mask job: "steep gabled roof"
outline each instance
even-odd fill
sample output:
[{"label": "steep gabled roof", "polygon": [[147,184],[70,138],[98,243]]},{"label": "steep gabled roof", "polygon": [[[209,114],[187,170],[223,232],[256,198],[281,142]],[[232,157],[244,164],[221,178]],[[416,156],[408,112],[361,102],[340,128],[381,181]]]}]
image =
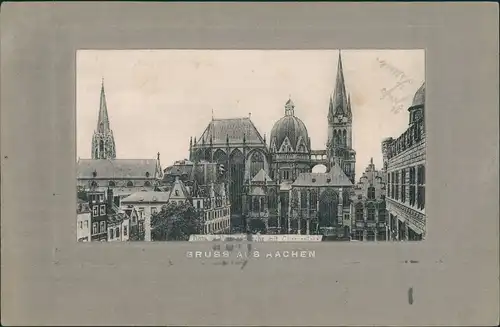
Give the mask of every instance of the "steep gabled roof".
[{"label": "steep gabled roof", "polygon": [[340,168],[338,165],[334,165],[328,173],[303,173],[299,174],[298,178],[292,184],[292,186],[298,186],[319,187],[336,186],[340,187],[345,186],[352,186],[353,184],[346,175]]},{"label": "steep gabled roof", "polygon": [[123,204],[130,203],[147,202],[145,203],[152,202],[167,203],[169,200],[169,192],[157,192],[151,191],[153,192],[139,192],[132,194],[129,196],[121,200],[122,205]]},{"label": "steep gabled roof", "polygon": [[93,173],[96,172],[95,178],[100,179],[106,179],[123,178],[132,179],[153,178],[161,176],[161,171],[158,171],[159,168],[157,159],[80,159],[77,164],[77,179],[89,179],[94,178]]},{"label": "steep gabled roof", "polygon": [[253,178],[251,181],[252,182],[262,183],[267,182],[265,183],[273,182],[272,178],[266,173],[264,169],[261,169]]},{"label": "steep gabled roof", "polygon": [[208,125],[202,135],[198,140],[197,145],[204,143],[209,144],[211,139],[213,144],[226,144],[226,140],[228,139],[230,144],[236,144],[243,143],[244,138],[247,144],[260,144],[265,145],[264,141],[254,124],[249,118],[232,118],[228,119],[213,119]]}]

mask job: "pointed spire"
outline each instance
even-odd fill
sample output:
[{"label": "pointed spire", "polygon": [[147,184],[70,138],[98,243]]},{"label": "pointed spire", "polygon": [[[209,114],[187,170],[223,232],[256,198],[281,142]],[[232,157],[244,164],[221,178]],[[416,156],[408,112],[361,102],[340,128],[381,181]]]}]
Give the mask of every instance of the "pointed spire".
[{"label": "pointed spire", "polygon": [[338,63],[336,81],[332,102],[331,109],[332,111],[328,114],[332,116],[336,114],[345,114],[347,110],[347,99],[343,69],[341,51],[339,51]]},{"label": "pointed spire", "polygon": [[110,127],[106,100],[104,86],[104,79],[102,79],[100,98],[100,104],[98,120],[97,127],[97,131],[100,133],[107,133],[110,131]]},{"label": "pointed spire", "polygon": [[373,157],[371,157],[370,162],[371,165],[373,165]]},{"label": "pointed spire", "polygon": [[193,138],[191,135],[190,140],[190,147],[189,145],[190,149],[191,149],[193,145]]},{"label": "pointed spire", "polygon": [[197,142],[196,135],[194,138],[193,144],[196,146]]},{"label": "pointed spire", "polygon": [[349,92],[348,96],[347,107],[347,113],[346,113],[348,117],[351,117],[352,116],[351,103],[351,97]]},{"label": "pointed spire", "polygon": [[264,132],[264,136],[263,139],[265,145],[266,143],[266,135]]},{"label": "pointed spire", "polygon": [[214,111],[212,107],[212,122],[214,119]]}]

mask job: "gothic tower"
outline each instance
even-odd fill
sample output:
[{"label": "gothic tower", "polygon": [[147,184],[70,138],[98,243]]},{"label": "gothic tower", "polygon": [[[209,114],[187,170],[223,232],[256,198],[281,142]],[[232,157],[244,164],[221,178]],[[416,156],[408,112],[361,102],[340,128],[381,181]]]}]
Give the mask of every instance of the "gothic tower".
[{"label": "gothic tower", "polygon": [[104,87],[104,83],[102,82],[100,98],[100,104],[98,120],[97,124],[97,128],[94,132],[92,140],[92,159],[116,159],[116,152],[115,143],[112,130],[111,131],[110,124],[107,109]]},{"label": "gothic tower", "polygon": [[327,144],[328,170],[334,165],[339,165],[354,185],[355,183],[355,169],[356,153],[352,148],[352,114],[350,96],[347,94],[345,85],[341,55],[339,50],[338,64],[335,88],[333,94],[330,98],[328,116],[328,140]]}]

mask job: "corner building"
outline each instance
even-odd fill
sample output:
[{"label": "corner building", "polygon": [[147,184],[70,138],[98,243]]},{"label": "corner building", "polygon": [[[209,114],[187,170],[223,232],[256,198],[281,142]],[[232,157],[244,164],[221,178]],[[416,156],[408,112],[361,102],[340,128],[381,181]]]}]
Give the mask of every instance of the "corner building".
[{"label": "corner building", "polygon": [[386,200],[389,217],[389,239],[402,241],[406,240],[413,241],[424,239],[426,234],[425,187],[426,145],[425,120],[425,82],[415,93],[412,104],[409,108],[409,125],[406,131],[397,138],[387,138],[382,143],[383,161],[387,176]]}]

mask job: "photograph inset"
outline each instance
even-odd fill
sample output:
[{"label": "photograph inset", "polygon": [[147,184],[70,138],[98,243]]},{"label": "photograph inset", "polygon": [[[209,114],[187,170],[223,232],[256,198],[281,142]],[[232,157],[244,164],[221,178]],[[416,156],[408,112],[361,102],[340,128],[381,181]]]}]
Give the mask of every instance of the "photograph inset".
[{"label": "photograph inset", "polygon": [[425,135],[425,54],[423,50],[157,50],[80,50],[77,55],[77,241],[178,241],[248,239],[259,241],[415,241],[426,239],[425,189],[426,140]]}]

